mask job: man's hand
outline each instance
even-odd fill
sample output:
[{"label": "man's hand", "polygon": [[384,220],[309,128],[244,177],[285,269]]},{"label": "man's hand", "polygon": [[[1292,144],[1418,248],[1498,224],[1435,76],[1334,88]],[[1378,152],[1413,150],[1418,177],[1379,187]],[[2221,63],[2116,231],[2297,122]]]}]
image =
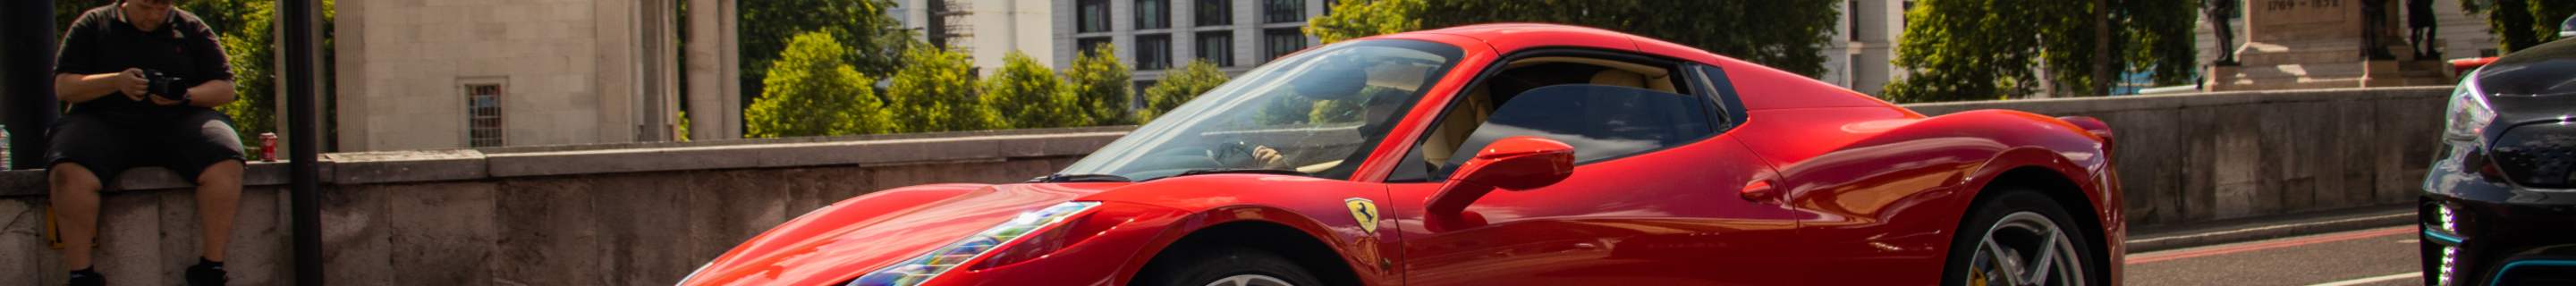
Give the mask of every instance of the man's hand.
[{"label": "man's hand", "polygon": [[1252,162],[1257,163],[1258,168],[1265,169],[1286,169],[1290,168],[1281,153],[1276,150],[1263,146],[1256,146],[1252,152]]},{"label": "man's hand", "polygon": [[148,91],[150,80],[144,77],[141,70],[137,68],[129,68],[119,73],[113,80],[120,92],[131,100],[138,101],[146,101],[145,97],[149,95],[150,91]]}]

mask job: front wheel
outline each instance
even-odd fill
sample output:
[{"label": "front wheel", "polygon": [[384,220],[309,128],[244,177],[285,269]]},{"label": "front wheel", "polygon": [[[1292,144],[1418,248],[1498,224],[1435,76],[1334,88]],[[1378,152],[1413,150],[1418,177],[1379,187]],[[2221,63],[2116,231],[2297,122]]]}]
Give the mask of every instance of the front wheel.
[{"label": "front wheel", "polygon": [[2028,191],[2009,191],[1977,204],[1952,241],[1944,271],[1943,285],[1981,286],[1994,285],[2096,285],[2092,272],[2095,268],[2087,263],[2093,261],[2084,233],[2066,228],[2079,225],[2072,222],[2063,208],[2043,195]]},{"label": "front wheel", "polygon": [[1192,253],[1176,253],[1171,257],[1161,257],[1150,263],[1131,285],[1158,286],[1311,286],[1322,285],[1317,278],[1288,259],[1263,251],[1244,248],[1220,248],[1208,251],[1184,250]]}]

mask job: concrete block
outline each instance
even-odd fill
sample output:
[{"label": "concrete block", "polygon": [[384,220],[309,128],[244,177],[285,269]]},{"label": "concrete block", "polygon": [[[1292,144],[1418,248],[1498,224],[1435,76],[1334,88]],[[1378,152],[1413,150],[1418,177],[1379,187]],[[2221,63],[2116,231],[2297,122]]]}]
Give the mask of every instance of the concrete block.
[{"label": "concrete block", "polygon": [[102,274],[110,278],[109,284],[158,285],[175,285],[180,283],[173,276],[162,276],[166,268],[184,267],[185,265],[169,265],[162,257],[160,195],[147,192],[103,193],[98,224],[98,245],[92,253],[93,266]]},{"label": "concrete block", "polygon": [[48,247],[45,200],[40,197],[0,198],[0,284],[11,285],[51,285],[58,284],[67,279],[62,262],[61,251]]},{"label": "concrete block", "polygon": [[455,149],[451,150],[429,150],[341,153],[328,154],[324,156],[335,162],[333,182],[340,184],[358,184],[468,180],[477,180],[489,177],[483,153],[470,149]]},{"label": "concrete block", "polygon": [[399,271],[390,264],[394,243],[391,239],[390,213],[385,193],[378,187],[349,186],[321,193],[320,201],[324,208],[320,214],[324,247],[321,254],[329,262],[322,276],[325,280],[337,284],[364,285],[393,285],[396,281],[392,274]]},{"label": "concrete block", "polygon": [[164,265],[156,275],[160,277],[183,277],[185,267],[194,264],[203,253],[203,225],[199,210],[200,206],[194,198],[195,191],[158,191],[156,192],[140,192],[128,195],[156,196],[158,221],[159,221],[157,240],[159,252],[152,263]]},{"label": "concrete block", "polygon": [[494,244],[499,235],[494,226],[496,184],[481,182],[384,186],[377,189],[387,199],[384,219],[391,248],[388,266],[398,271],[383,274],[390,276],[393,282],[405,285],[490,285],[494,283],[492,272],[495,267]]},{"label": "concrete block", "polygon": [[496,203],[494,225],[500,232],[493,273],[496,284],[507,283],[526,285],[606,285],[612,276],[625,274],[607,272],[610,261],[605,244],[613,233],[603,234],[597,224],[601,221],[591,202],[600,194],[585,179],[573,177],[519,179],[502,182],[495,193]]},{"label": "concrete block", "polygon": [[281,187],[271,186],[245,187],[241,197],[239,209],[226,251],[226,262],[231,281],[235,285],[281,285],[291,283],[293,276],[292,261],[292,238],[287,226],[291,225],[286,197]]},{"label": "concrete block", "polygon": [[42,195],[50,192],[46,170],[10,170],[8,171],[0,171],[0,197]]},{"label": "concrete block", "polygon": [[[600,266],[611,275],[601,275],[608,285],[646,285],[673,284],[702,261],[688,261],[693,249],[699,245],[691,239],[709,236],[695,220],[739,216],[740,212],[702,212],[697,210],[711,204],[722,205],[723,201],[767,197],[763,193],[778,193],[777,189],[746,186],[707,184],[710,180],[729,172],[693,171],[687,176],[672,176],[653,174],[624,174],[587,177],[593,191],[597,192],[590,203],[596,215],[594,225],[600,234],[593,243],[600,247],[605,259]],[[740,228],[739,222],[726,222]],[[710,193],[714,195],[692,195],[695,193]]]}]

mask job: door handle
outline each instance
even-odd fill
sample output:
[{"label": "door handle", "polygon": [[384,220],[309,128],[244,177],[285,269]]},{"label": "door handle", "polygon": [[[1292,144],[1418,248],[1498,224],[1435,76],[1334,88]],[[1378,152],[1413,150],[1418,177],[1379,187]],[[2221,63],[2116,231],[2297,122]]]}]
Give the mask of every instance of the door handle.
[{"label": "door handle", "polygon": [[1770,203],[1775,202],[1778,196],[1778,191],[1767,181],[1755,181],[1744,188],[1741,192],[1740,196],[1749,201],[1763,203]]}]

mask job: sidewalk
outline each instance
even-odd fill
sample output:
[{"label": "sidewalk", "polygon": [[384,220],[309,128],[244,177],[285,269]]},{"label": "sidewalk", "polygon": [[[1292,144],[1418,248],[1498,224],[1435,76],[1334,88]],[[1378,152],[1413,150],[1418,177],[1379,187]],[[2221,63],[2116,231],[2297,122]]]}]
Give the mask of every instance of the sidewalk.
[{"label": "sidewalk", "polygon": [[2392,204],[2315,212],[2223,220],[2175,225],[2135,228],[2130,230],[2126,244],[2128,253],[2138,253],[2277,238],[2407,225],[2414,223],[2416,217],[2414,204]]}]

